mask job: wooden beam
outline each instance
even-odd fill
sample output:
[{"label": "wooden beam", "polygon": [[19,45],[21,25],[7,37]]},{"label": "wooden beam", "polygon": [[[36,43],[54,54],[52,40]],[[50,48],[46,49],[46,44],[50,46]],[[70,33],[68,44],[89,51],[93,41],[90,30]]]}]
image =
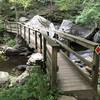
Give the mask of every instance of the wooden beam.
[{"label": "wooden beam", "polygon": [[37,31],[35,31],[35,48],[37,51]]},{"label": "wooden beam", "polygon": [[73,35],[66,33],[59,33],[59,36],[63,37],[71,41],[81,45],[92,50],[96,49],[94,48],[99,44],[94,42],[93,42],[80,37],[77,37]]},{"label": "wooden beam", "polygon": [[42,34],[40,34],[40,53],[42,53]]},{"label": "wooden beam", "polygon": [[52,59],[51,72],[51,87],[52,89],[56,88],[57,84],[57,57],[58,47],[57,46],[53,46],[52,49],[52,57],[51,61]]},{"label": "wooden beam", "polygon": [[99,76],[99,70],[100,64],[99,59],[100,61],[100,55],[98,55],[94,50],[94,57],[93,61],[94,65],[92,70],[93,70],[92,80],[93,82],[93,86],[97,93],[98,78]]},{"label": "wooden beam", "polygon": [[29,42],[30,45],[30,28],[28,28],[29,36],[28,34],[29,38],[28,36]]}]

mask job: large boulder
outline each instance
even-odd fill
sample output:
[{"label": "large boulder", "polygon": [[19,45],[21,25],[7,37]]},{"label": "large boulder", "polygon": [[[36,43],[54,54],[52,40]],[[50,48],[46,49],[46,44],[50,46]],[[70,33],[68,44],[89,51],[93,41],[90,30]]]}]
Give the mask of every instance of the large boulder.
[{"label": "large boulder", "polygon": [[9,56],[14,56],[19,55],[20,51],[17,49],[15,49],[11,47],[7,47],[5,50],[6,55]]},{"label": "large boulder", "polygon": [[29,75],[29,71],[25,70],[27,71],[24,71],[21,75],[17,77],[16,82],[16,83],[20,84],[24,84],[26,80]]},{"label": "large boulder", "polygon": [[9,82],[9,73],[7,72],[0,71],[0,85],[5,84],[7,82]]},{"label": "large boulder", "polygon": [[100,43],[100,29],[94,36],[94,42]]},{"label": "large boulder", "polygon": [[29,19],[25,17],[21,17],[20,19],[19,17],[19,22],[25,22],[29,20]]},{"label": "large boulder", "polygon": [[27,65],[19,65],[15,67],[20,71],[25,71],[27,67]]},{"label": "large boulder", "polygon": [[30,57],[27,62],[27,65],[36,64],[38,62],[43,60],[43,55],[40,53],[33,53]]},{"label": "large boulder", "polygon": [[[49,21],[43,17],[38,15],[35,16],[29,21],[25,24],[27,26],[34,29],[34,28],[40,31],[40,32],[48,35],[49,32],[49,36],[52,37],[54,36],[55,30],[54,24]],[[47,32],[48,32],[48,33],[47,34]]]},{"label": "large boulder", "polygon": [[61,25],[58,31],[61,32],[63,32],[68,33],[73,35],[78,36],[85,38],[86,38],[89,33],[90,33],[91,29],[87,27],[80,26],[73,23],[72,21],[68,20],[63,20]]},{"label": "large boulder", "polygon": [[59,29],[59,31],[64,32],[70,33],[71,31],[72,25],[73,27],[73,22],[69,20],[63,20],[61,25]]},{"label": "large boulder", "polygon": [[27,78],[29,75],[29,71],[27,70],[25,71],[20,75],[18,77],[12,76],[10,76],[10,83],[9,87],[11,87],[19,84],[22,85],[26,82]]}]

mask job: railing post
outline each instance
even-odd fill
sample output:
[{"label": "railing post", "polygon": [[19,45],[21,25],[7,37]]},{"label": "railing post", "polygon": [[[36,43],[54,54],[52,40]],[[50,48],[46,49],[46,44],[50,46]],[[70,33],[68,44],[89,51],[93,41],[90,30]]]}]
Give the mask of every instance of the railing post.
[{"label": "railing post", "polygon": [[26,26],[24,26],[24,39],[26,39]]},{"label": "railing post", "polygon": [[10,31],[11,33],[12,31],[11,23],[9,21]]},{"label": "railing post", "polygon": [[37,31],[35,31],[35,48],[37,51]]},{"label": "railing post", "polygon": [[52,49],[52,59],[51,72],[51,86],[52,90],[54,88],[56,88],[57,82],[57,57],[58,47],[57,46],[53,46]]},{"label": "railing post", "polygon": [[42,34],[40,32],[40,53],[42,53]]},{"label": "railing post", "polygon": [[19,27],[20,33],[21,36],[22,34],[22,25],[20,23],[20,29]]},{"label": "railing post", "polygon": [[[71,47],[70,42],[68,39],[67,42],[68,47]],[[69,58],[70,56],[70,52],[68,50],[66,53]]]},{"label": "railing post", "polygon": [[17,33],[19,36],[19,24],[17,22]]},{"label": "railing post", "polygon": [[30,43],[30,28],[28,29],[29,35],[29,45]]},{"label": "railing post", "polygon": [[7,26],[7,22],[5,20],[4,22],[4,27],[7,31],[7,27],[5,26]]},{"label": "railing post", "polygon": [[93,62],[94,60],[93,73],[92,79],[93,85],[93,87],[96,91],[97,92],[98,79],[99,75],[98,76],[99,72],[100,62],[99,63],[100,57],[99,59],[100,55],[95,52],[94,51],[94,55]]},{"label": "railing post", "polygon": [[44,63],[43,67],[45,70],[46,66],[46,51],[47,49],[46,44],[46,40],[43,36],[43,55]]}]

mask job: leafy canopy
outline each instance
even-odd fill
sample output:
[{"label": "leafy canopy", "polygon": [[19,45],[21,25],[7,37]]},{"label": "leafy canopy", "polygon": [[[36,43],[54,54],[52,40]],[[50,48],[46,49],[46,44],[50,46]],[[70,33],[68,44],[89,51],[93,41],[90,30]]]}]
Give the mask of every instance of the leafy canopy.
[{"label": "leafy canopy", "polygon": [[59,9],[62,10],[66,10],[66,11],[74,8],[81,3],[82,0],[56,0],[56,5],[58,5]]},{"label": "leafy canopy", "polygon": [[26,7],[30,6],[32,0],[9,0],[9,1],[14,3],[21,4],[24,8],[28,8]]},{"label": "leafy canopy", "polygon": [[76,21],[76,23],[80,23],[84,25],[87,24],[94,24],[92,23],[99,25],[100,23],[100,1],[96,0],[98,1],[90,2],[92,1],[86,2],[85,6],[83,10],[80,14],[81,15],[77,16]]}]

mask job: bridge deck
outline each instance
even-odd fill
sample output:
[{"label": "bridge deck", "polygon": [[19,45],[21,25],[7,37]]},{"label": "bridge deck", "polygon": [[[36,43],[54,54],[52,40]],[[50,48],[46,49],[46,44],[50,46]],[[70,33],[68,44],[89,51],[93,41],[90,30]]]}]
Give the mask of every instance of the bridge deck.
[{"label": "bridge deck", "polygon": [[59,70],[57,74],[58,76],[57,75],[58,79],[58,83],[57,81],[58,85],[58,87],[61,91],[68,92],[75,91],[78,90],[76,91],[87,90],[92,90],[92,88],[89,84],[84,78],[85,77],[81,76],[77,70],[75,70],[74,66],[67,60],[66,59],[60,52],[58,55],[58,62]]}]

